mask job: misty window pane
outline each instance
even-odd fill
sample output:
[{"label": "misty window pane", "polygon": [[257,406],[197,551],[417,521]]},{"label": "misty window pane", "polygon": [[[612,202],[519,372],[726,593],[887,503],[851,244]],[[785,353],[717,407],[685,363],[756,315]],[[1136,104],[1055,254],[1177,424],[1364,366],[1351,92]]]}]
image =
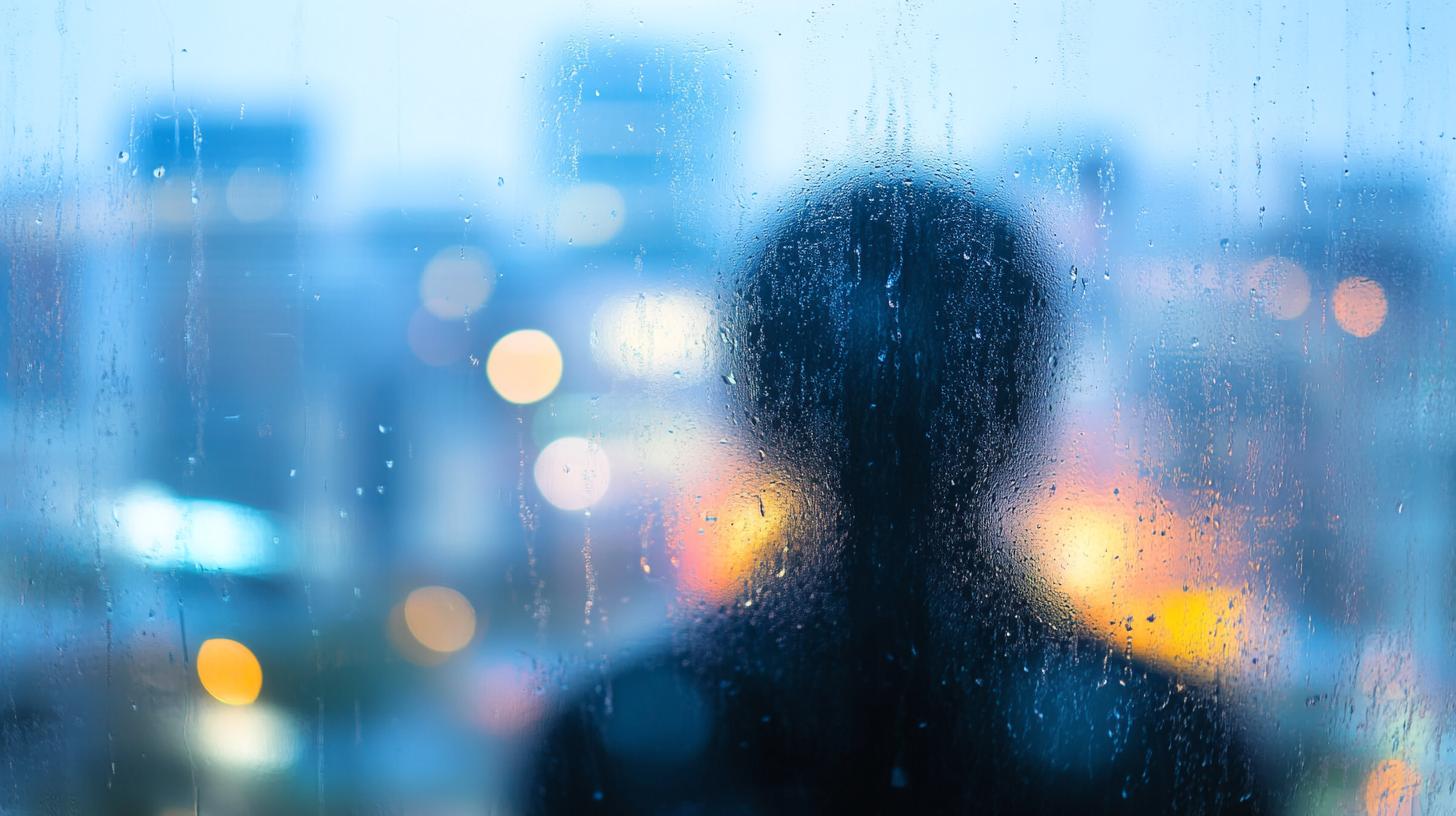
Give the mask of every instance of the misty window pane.
[{"label": "misty window pane", "polygon": [[1456,16],[1425,0],[1396,5],[987,3],[721,4],[163,3],[12,3],[0,36],[0,219],[4,566],[0,573],[0,813],[1229,813],[1409,815],[1455,813],[1456,440],[1452,440],[1453,78],[1446,55]]}]

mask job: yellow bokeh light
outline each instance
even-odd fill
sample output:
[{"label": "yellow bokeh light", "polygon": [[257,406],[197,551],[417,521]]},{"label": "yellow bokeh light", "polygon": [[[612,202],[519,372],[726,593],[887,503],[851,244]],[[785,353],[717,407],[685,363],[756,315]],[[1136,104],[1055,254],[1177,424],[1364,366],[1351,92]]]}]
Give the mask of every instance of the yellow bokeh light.
[{"label": "yellow bokeh light", "polygon": [[1383,326],[1388,312],[1388,302],[1382,286],[1374,280],[1360,276],[1353,276],[1340,281],[1331,300],[1336,323],[1348,333],[1356,337],[1365,338],[1375,334]]},{"label": "yellow bokeh light", "polygon": [[735,594],[775,544],[782,539],[794,501],[789,490],[779,481],[765,478],[759,486],[747,489],[723,485],[705,495],[684,496],[676,523],[677,557],[680,589],[689,594],[716,601],[726,600]]},{"label": "yellow bokeh light", "polygon": [[1127,526],[1128,520],[1114,513],[1091,511],[1060,516],[1048,526],[1059,547],[1051,560],[1062,590],[1077,596],[1085,596],[1114,585],[1118,574],[1135,568],[1129,545],[1135,538]]},{"label": "yellow bokeh light", "polygon": [[419,644],[432,651],[446,654],[460,651],[470,643],[476,632],[476,616],[474,608],[462,594],[451,588],[440,586],[429,586],[416,589],[407,596],[403,606],[403,618],[409,633]]},{"label": "yellow bokeh light", "polygon": [[1254,623],[1245,594],[1222,573],[1236,563],[1243,549],[1236,540],[1216,539],[1217,524],[1191,525],[1183,515],[1158,498],[1151,486],[1134,480],[1119,482],[1124,486],[1116,493],[1103,484],[1094,490],[1070,486],[1035,510],[1029,531],[1036,568],[1049,590],[1048,600],[1059,608],[1069,609],[1077,624],[1108,644],[1127,649],[1132,656],[1202,681],[1240,669],[1244,654],[1253,646]]},{"label": "yellow bokeh light", "polygon": [[560,382],[563,370],[563,360],[560,350],[554,340],[546,333],[536,329],[523,329],[506,334],[492,348],[487,358],[486,371],[489,382],[500,396],[510,402],[518,404],[531,404],[547,397]]},{"label": "yellow bokeh light", "polygon": [[1043,502],[1034,514],[1031,532],[1040,571],[1054,586],[1084,609],[1111,602],[1112,598],[1129,593],[1143,596],[1181,582],[1183,568],[1192,548],[1194,533],[1181,515],[1162,501],[1148,485],[1129,479],[1114,492],[1111,486],[1094,483],[1093,489],[1065,484],[1059,494]]},{"label": "yellow bokeh light", "polygon": [[1109,641],[1124,641],[1133,655],[1190,677],[1207,680],[1238,668],[1250,636],[1250,621],[1245,615],[1247,605],[1241,592],[1231,586],[1203,590],[1173,590],[1143,601],[1131,601],[1113,613],[1128,613],[1106,621],[1104,631]]},{"label": "yellow bokeh light", "polygon": [[1364,803],[1367,816],[1413,816],[1417,813],[1416,802],[1421,784],[1420,774],[1408,763],[1399,759],[1387,759],[1378,764],[1368,775],[1364,791]]},{"label": "yellow bokeh light", "polygon": [[238,641],[222,638],[214,638],[203,641],[197,653],[196,664],[199,679],[204,689],[218,701],[230,705],[245,705],[255,702],[261,690],[263,677],[260,663],[250,649]]},{"label": "yellow bokeh light", "polygon": [[1311,301],[1311,287],[1307,272],[1298,264],[1285,258],[1270,257],[1253,264],[1247,276],[1247,284],[1267,314],[1279,320],[1292,320],[1304,313]]}]

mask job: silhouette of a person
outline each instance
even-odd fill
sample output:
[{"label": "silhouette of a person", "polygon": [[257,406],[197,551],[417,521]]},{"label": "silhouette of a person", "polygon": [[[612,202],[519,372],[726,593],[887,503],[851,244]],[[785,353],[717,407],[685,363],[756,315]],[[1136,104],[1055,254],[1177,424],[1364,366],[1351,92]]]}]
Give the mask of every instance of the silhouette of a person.
[{"label": "silhouette of a person", "polygon": [[743,393],[743,418],[769,454],[786,465],[819,496],[785,534],[788,568],[752,606],[722,610],[682,647],[618,672],[575,703],[552,724],[523,805],[533,811],[667,813],[991,813],[1258,812],[1266,806],[1251,769],[1215,699],[1129,661],[1122,652],[1046,622],[1024,586],[1006,519],[1021,485],[1034,480],[1037,434],[1049,411],[1053,368],[1064,325],[1046,252],[1032,233],[951,174],[875,171],[842,176],[793,208],[756,249],[732,304],[738,330],[734,368]]}]

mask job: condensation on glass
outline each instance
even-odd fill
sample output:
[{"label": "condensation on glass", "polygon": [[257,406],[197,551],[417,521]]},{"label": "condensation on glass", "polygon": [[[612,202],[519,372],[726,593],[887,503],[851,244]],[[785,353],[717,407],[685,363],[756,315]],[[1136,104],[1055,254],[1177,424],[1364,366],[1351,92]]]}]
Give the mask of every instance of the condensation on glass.
[{"label": "condensation on glass", "polygon": [[21,3],[6,9],[0,125],[4,470],[0,586],[0,811],[17,813],[1178,812],[1437,814],[1456,811],[1452,390],[1453,78],[1445,54],[1456,20],[1436,2],[1385,6],[1031,3],[711,4],[302,4],[264,0],[250,5]]}]

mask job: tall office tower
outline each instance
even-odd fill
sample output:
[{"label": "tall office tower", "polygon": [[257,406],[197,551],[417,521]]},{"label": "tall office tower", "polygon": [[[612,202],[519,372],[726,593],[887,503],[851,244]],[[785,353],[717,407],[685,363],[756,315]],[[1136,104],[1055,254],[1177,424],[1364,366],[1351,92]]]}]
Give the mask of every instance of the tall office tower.
[{"label": "tall office tower", "polygon": [[152,116],[133,142],[129,157],[142,181],[133,202],[151,224],[133,257],[141,258],[135,331],[141,334],[138,399],[147,473],[137,475],[163,482],[181,493],[239,501],[266,508],[278,506],[286,492],[287,475],[298,454],[302,438],[300,340],[302,306],[306,297],[299,284],[304,240],[297,223],[297,204],[308,166],[308,130],[293,120],[243,116],[196,116],[186,113]]},{"label": "tall office tower", "polygon": [[718,54],[682,46],[604,42],[573,45],[564,49],[542,108],[543,126],[556,141],[544,154],[552,161],[549,168],[565,185],[555,223],[558,242],[583,249],[596,247],[628,253],[704,246],[713,197],[727,200],[724,190],[731,167],[726,159],[731,70]]}]

